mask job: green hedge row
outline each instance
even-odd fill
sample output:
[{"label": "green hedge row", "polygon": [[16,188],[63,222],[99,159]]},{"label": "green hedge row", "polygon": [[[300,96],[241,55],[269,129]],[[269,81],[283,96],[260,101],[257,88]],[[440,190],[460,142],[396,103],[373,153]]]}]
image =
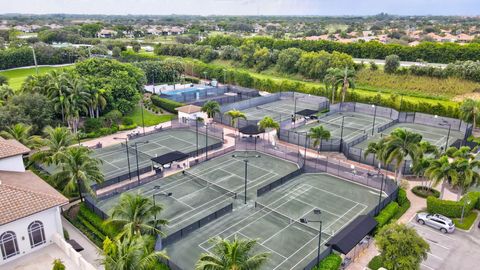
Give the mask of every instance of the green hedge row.
[{"label": "green hedge row", "polygon": [[312,269],[314,270],[338,270],[340,267],[342,262],[342,258],[337,254],[335,253],[333,253],[329,255],[322,260],[320,262],[317,266]]},{"label": "green hedge row", "polygon": [[437,190],[432,188],[420,186],[416,186],[412,188],[412,192],[416,195],[423,198],[428,198],[426,197],[432,196],[436,198],[439,198],[440,196],[440,192]]},{"label": "green hedge row", "polygon": [[374,218],[378,222],[376,230],[377,229],[378,230],[379,229],[388,223],[396,214],[399,210],[399,204],[396,202],[391,202]]},{"label": "green hedge row", "polygon": [[184,106],[184,104],[164,98],[159,97],[155,95],[152,95],[151,98],[152,103],[156,106],[161,108],[171,113],[172,113],[176,114],[177,112],[175,109],[179,107]]},{"label": "green hedge row", "polygon": [[390,219],[392,220],[397,220],[409,209],[411,204],[407,197],[406,192],[404,189],[399,189],[398,198],[397,196],[397,201],[399,205],[399,209],[395,215]]},{"label": "green hedge row", "polygon": [[[457,201],[445,200],[438,199],[432,196],[427,198],[427,208],[428,212],[440,214],[452,218],[461,218],[462,210],[465,205],[465,209],[464,213],[467,214],[474,208],[480,209],[479,196],[480,198],[480,192],[470,192],[463,196],[461,200]],[[468,199],[471,204],[464,204],[464,200]]]},{"label": "green hedge row", "polygon": [[111,238],[113,238],[118,234],[118,230],[112,225],[108,225],[104,223],[104,220],[89,209],[84,205],[86,204],[81,204],[79,210],[77,218],[82,218],[89,222],[92,226],[102,234]]}]

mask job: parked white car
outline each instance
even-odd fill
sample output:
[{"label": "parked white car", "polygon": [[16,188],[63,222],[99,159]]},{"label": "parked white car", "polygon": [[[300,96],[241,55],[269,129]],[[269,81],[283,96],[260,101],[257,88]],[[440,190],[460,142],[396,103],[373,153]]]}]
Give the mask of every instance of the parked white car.
[{"label": "parked white car", "polygon": [[426,225],[439,230],[444,233],[453,233],[455,229],[455,226],[452,220],[442,215],[436,214],[432,214],[424,212],[420,212],[422,213],[417,213],[416,218],[416,220],[419,224]]}]

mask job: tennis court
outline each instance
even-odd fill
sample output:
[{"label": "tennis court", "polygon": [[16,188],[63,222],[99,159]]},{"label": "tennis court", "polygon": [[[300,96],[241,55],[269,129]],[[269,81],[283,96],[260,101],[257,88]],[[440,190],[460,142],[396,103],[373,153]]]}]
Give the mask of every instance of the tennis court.
[{"label": "tennis court", "polygon": [[[347,142],[365,134],[371,134],[373,125],[374,116],[366,114],[351,112],[341,112],[326,116],[321,118],[305,125],[295,128],[294,131],[301,132],[306,132],[314,127],[321,126],[330,131],[332,138],[341,138],[342,122],[344,120],[343,129],[343,139]],[[375,119],[375,130],[379,127],[391,122],[392,120],[384,117],[376,116]]]},{"label": "tennis court", "polygon": [[[300,218],[306,218],[312,221],[322,220],[323,224],[322,233],[322,246],[335,234],[359,215],[367,213],[376,207],[378,200],[379,192],[375,190],[326,174],[302,174],[283,186],[259,198],[257,202],[249,207],[240,209],[211,225],[200,229],[181,240],[167,247],[167,251],[173,262],[183,269],[192,269],[200,254],[211,251],[212,243],[208,240],[216,236],[231,239],[235,237],[251,239],[257,239],[258,247],[256,252],[270,252],[268,263],[261,269],[302,269],[316,258],[319,231],[317,223],[299,223]],[[322,212],[320,216],[313,214],[313,209],[320,209]]]},{"label": "tennis court", "polygon": [[[161,217],[170,221],[164,230],[167,234],[175,232],[196,221],[204,218],[232,203],[235,197],[243,199],[244,189],[244,162],[242,157],[251,156],[255,158],[248,165],[248,197],[256,195],[256,190],[298,169],[297,165],[262,153],[243,152],[234,152],[202,163],[182,173],[178,173],[165,178],[160,178],[128,191],[128,193],[139,193],[145,196],[153,196],[153,194],[163,194],[172,193],[172,196],[155,196],[155,200],[165,207]],[[120,196],[118,195],[98,202],[97,207],[108,214],[110,210],[118,201]],[[239,158],[231,157],[238,154]]]},{"label": "tennis court", "polygon": [[276,101],[242,110],[246,114],[247,120],[260,120],[267,116],[270,117],[276,121],[281,122],[291,118],[295,111],[297,112],[305,109],[309,109],[318,111],[320,104],[314,104],[312,103],[302,102],[299,98],[296,102],[296,107],[293,99],[283,99]]},{"label": "tennis court", "polygon": [[[441,128],[411,123],[398,123],[380,133],[378,133],[366,140],[354,146],[357,148],[366,149],[370,143],[379,141],[381,137],[389,135],[394,129],[399,128],[405,129],[414,132],[418,133],[422,135],[424,140],[429,142],[439,148],[444,148],[447,142],[448,132],[448,128]],[[463,132],[456,130],[451,130],[449,135],[448,142],[449,146],[454,143],[458,139],[463,140],[464,136]]]},{"label": "tennis court", "polygon": [[[148,141],[148,143],[142,143],[137,145],[138,149],[139,165],[140,170],[152,165],[150,159],[173,151],[180,151],[189,154],[195,154],[197,147],[196,143],[197,141],[196,132],[188,129],[170,129],[146,135],[129,141],[129,152],[131,171],[136,171],[135,142],[144,142]],[[117,145],[96,149],[93,156],[102,160],[102,170],[106,180],[111,179],[128,174],[128,165],[125,145],[123,143]],[[198,149],[204,149],[206,145],[206,136],[200,132],[198,135]],[[208,147],[221,143],[221,139],[209,136],[208,139]]]}]

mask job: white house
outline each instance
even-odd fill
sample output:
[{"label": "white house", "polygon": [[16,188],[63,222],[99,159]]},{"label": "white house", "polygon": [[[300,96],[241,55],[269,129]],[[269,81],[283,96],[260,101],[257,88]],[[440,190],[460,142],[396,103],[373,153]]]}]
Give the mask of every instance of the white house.
[{"label": "white house", "polygon": [[[0,269],[51,269],[51,265],[54,259],[59,257],[69,261],[70,269],[95,269],[76,253],[72,248],[63,238],[63,228],[61,218],[61,206],[68,204],[68,199],[61,194],[31,171],[25,170],[22,157],[31,150],[15,140],[5,140],[0,137]],[[34,261],[27,262],[29,255],[35,257]],[[46,248],[51,258],[41,252]],[[52,245],[56,245],[55,249],[52,249]],[[19,266],[17,261],[22,261]],[[36,259],[41,257],[43,260]]]},{"label": "white house", "polygon": [[207,114],[201,111],[201,107],[194,105],[186,105],[175,109],[178,111],[178,117],[179,121],[185,123],[190,120],[194,120],[198,118],[201,118],[205,120],[207,119]]}]

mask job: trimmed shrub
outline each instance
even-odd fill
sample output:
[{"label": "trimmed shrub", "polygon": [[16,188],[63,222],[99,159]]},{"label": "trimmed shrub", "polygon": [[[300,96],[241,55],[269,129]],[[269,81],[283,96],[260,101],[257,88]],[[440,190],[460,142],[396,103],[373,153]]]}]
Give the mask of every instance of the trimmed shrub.
[{"label": "trimmed shrub", "polygon": [[161,108],[171,113],[175,113],[176,115],[177,111],[175,109],[184,105],[183,103],[176,102],[165,98],[161,98],[155,95],[152,95],[151,98],[152,103],[156,106]]},{"label": "trimmed shrub", "polygon": [[407,197],[406,192],[404,189],[400,189],[398,194],[397,201],[400,207],[399,208],[398,212],[392,217],[390,221],[394,220],[398,220],[410,207],[411,204]]},{"label": "trimmed shrub", "polygon": [[464,206],[464,200],[469,199],[471,203],[465,205],[465,209],[464,213],[468,214],[473,208],[478,207],[478,203],[480,192],[469,192],[459,201],[444,200],[438,199],[432,196],[427,198],[427,208],[428,212],[440,214],[452,218],[460,218],[461,216],[462,210]]},{"label": "trimmed shrub", "polygon": [[110,225],[106,225],[102,219],[85,206],[85,204],[81,204],[78,214],[78,218],[82,218],[88,222],[89,223],[104,236],[109,236],[107,237],[114,238],[118,233],[118,232],[114,226]]},{"label": "trimmed shrub", "polygon": [[378,223],[376,229],[377,230],[379,229],[388,223],[396,214],[399,210],[399,204],[396,202],[390,202],[375,218],[375,219]]},{"label": "trimmed shrub", "polygon": [[130,117],[123,117],[122,120],[122,125],[127,126],[134,124],[134,120]]},{"label": "trimmed shrub", "polygon": [[378,256],[373,257],[371,261],[368,264],[368,268],[372,270],[376,270],[382,267],[383,264],[383,260],[381,256],[380,255],[376,255]]},{"label": "trimmed shrub", "polygon": [[422,198],[428,198],[426,197],[432,196],[436,198],[439,198],[440,196],[440,192],[437,190],[432,188],[420,186],[416,186],[412,188],[412,193]]},{"label": "trimmed shrub", "polygon": [[406,191],[403,189],[399,189],[397,199],[398,204],[401,206],[405,205],[405,204],[410,201],[408,200]]},{"label": "trimmed shrub", "polygon": [[340,267],[342,262],[342,258],[337,254],[333,253],[329,255],[319,262],[321,263],[314,268],[312,269],[316,270],[338,270]]},{"label": "trimmed shrub", "polygon": [[86,133],[96,132],[97,131],[103,127],[103,122],[101,119],[97,118],[89,118],[85,120],[84,125],[84,129]]},{"label": "trimmed shrub", "polygon": [[66,240],[70,240],[69,234],[67,230],[64,228],[63,229],[64,239]]},{"label": "trimmed shrub", "polygon": [[59,259],[55,259],[52,264],[53,264],[53,266],[52,270],[65,270],[66,268],[62,261]]}]

